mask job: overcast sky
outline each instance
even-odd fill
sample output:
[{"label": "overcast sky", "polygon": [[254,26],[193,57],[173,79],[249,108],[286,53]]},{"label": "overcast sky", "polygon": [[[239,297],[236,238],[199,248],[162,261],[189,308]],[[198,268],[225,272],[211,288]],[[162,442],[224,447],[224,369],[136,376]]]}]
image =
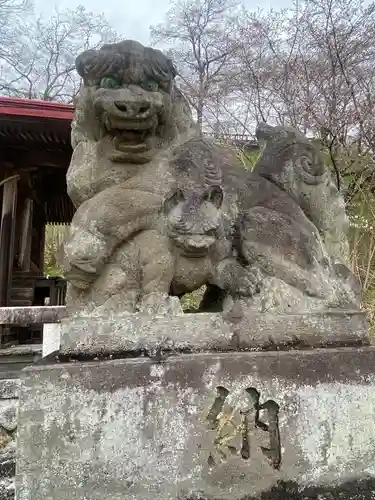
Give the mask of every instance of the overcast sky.
[{"label": "overcast sky", "polygon": [[[60,9],[69,8],[74,8],[80,4],[85,6],[88,10],[98,13],[104,13],[111,25],[115,28],[118,33],[123,34],[124,38],[129,38],[137,40],[143,43],[149,43],[149,26],[163,21],[164,15],[169,9],[170,0],[67,0],[35,0],[35,4],[38,12],[48,14],[53,12],[54,6]],[[270,0],[244,0],[249,7],[255,9],[259,7],[263,9],[269,9],[271,2]],[[276,9],[293,5],[291,0],[272,0],[272,6]]]}]

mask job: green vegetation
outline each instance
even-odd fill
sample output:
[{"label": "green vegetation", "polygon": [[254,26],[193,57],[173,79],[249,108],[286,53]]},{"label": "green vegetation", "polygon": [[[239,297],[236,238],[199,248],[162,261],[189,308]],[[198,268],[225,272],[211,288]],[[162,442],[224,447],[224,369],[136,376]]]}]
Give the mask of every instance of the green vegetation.
[{"label": "green vegetation", "polygon": [[44,274],[50,276],[56,276],[63,277],[63,271],[59,263],[59,251],[65,237],[68,226],[62,225],[47,225],[45,235],[44,263]]}]

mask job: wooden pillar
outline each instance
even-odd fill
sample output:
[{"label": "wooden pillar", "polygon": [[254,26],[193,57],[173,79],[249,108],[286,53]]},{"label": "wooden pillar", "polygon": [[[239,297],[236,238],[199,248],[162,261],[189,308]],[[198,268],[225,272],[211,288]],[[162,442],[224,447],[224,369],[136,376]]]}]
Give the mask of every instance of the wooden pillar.
[{"label": "wooden pillar", "polygon": [[18,264],[19,268],[25,271],[29,271],[31,262],[31,254],[32,232],[33,210],[33,200],[27,198],[24,203],[21,219],[20,246]]},{"label": "wooden pillar", "polygon": [[[32,234],[31,253],[31,257],[32,267],[35,274],[42,275],[43,273],[44,248],[45,234],[45,229],[44,216],[40,205],[36,204],[35,203],[33,213]],[[37,271],[35,268],[36,265]]]},{"label": "wooden pillar", "polygon": [[15,175],[2,181],[3,186],[3,198],[1,218],[0,241],[0,306],[8,306],[10,302],[11,287],[15,237],[16,214],[17,200],[17,187],[19,176]]}]

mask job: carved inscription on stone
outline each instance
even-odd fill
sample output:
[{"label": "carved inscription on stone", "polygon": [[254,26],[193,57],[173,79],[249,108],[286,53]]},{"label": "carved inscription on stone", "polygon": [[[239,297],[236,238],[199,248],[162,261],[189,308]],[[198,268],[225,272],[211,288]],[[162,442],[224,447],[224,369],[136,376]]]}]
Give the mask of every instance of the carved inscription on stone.
[{"label": "carved inscription on stone", "polygon": [[[206,418],[209,429],[215,431],[215,435],[212,448],[207,459],[209,466],[213,467],[220,462],[226,461],[232,456],[241,456],[245,461],[255,457],[254,446],[258,446],[272,468],[279,470],[281,463],[281,451],[279,425],[279,405],[274,401],[269,399],[263,403],[260,402],[260,392],[253,387],[245,389],[246,403],[243,407],[237,408],[227,403],[227,399],[230,394],[230,390],[218,385],[216,398],[210,409]],[[264,432],[268,439],[268,446],[262,446],[253,437],[257,430]]]}]

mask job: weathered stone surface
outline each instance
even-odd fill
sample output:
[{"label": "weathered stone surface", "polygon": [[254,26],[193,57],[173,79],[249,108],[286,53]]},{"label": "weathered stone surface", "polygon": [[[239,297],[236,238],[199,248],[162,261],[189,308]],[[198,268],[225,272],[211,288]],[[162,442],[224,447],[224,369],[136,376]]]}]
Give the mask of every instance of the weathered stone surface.
[{"label": "weathered stone surface", "polygon": [[4,429],[9,432],[13,432],[17,426],[17,418],[18,400],[11,400],[7,401],[3,400],[0,403],[0,427]]},{"label": "weathered stone surface", "polygon": [[15,495],[14,494],[14,479],[12,478],[5,478],[0,480],[0,500],[13,500]]},{"label": "weathered stone surface", "polygon": [[258,499],[370,500],[374,498],[375,472],[375,348],[368,347],[301,351],[179,355],[157,365],[146,359],[120,360],[54,365],[27,369],[21,397],[18,444],[19,454],[16,483],[18,500],[122,500],[126,498],[137,500],[213,499],[217,500]]},{"label": "weathered stone surface", "polygon": [[[168,249],[169,240],[159,232],[159,221],[164,201],[174,188],[174,180],[170,173],[167,159],[173,146],[195,135],[194,126],[188,104],[174,84],[176,71],[171,60],[158,51],[144,46],[137,42],[128,40],[121,43],[103,46],[100,50],[89,50],[78,56],[75,67],[84,80],[78,100],[73,127],[72,143],[75,148],[67,175],[68,193],[77,209],[72,221],[70,235],[65,248],[67,275],[72,285],[67,296],[68,305],[75,308],[104,305],[109,299],[108,309],[114,306],[116,296],[123,309],[133,312],[139,297],[139,286],[146,295],[159,294],[162,303],[169,290],[172,259]],[[158,307],[152,295],[144,300],[141,307]],[[142,286],[138,275],[139,261],[144,271]],[[99,276],[97,286],[90,287]],[[141,238],[133,238],[137,232]],[[85,295],[82,289],[91,292]]]},{"label": "weathered stone surface", "polygon": [[[8,445],[6,450],[0,448],[1,453],[0,454],[0,479],[7,478],[14,478],[15,474],[16,466],[16,451],[15,444],[16,443],[12,442]],[[1,500],[1,495],[0,498]]]},{"label": "weathered stone surface", "polygon": [[31,344],[27,345],[18,345],[7,348],[0,349],[0,400],[2,397],[2,394],[7,400],[10,390],[12,394],[19,384],[18,380],[20,371],[27,366],[39,361],[42,357],[42,344]]},{"label": "weathered stone surface", "polygon": [[19,379],[10,379],[8,380],[0,380],[0,400],[16,399],[19,397],[20,381]]},{"label": "weathered stone surface", "polygon": [[301,133],[289,127],[272,127],[261,123],[257,128],[257,137],[265,146],[252,172],[241,169],[233,151],[198,137],[190,109],[175,83],[176,70],[171,60],[159,51],[129,40],[80,53],[76,61],[76,68],[83,82],[78,98],[72,133],[73,154],[67,177],[68,193],[76,208],[63,254],[66,275],[70,283],[67,295],[68,308],[85,314],[119,312],[178,315],[182,312],[180,304],[170,296],[180,295],[207,285],[208,289],[201,306],[202,311],[229,311],[239,299],[246,315],[256,312],[321,312],[328,308],[360,309],[360,287],[348,266],[347,219],[343,200],[332,180],[328,169],[313,144]]},{"label": "weathered stone surface", "polygon": [[59,321],[67,315],[65,306],[21,306],[19,307],[0,307],[0,324],[26,325],[33,324],[54,323]]},{"label": "weathered stone surface", "polygon": [[117,355],[129,352],[147,351],[151,353],[159,349],[167,351],[214,351],[264,349],[277,345],[281,350],[290,347],[315,347],[331,345],[349,345],[368,344],[367,322],[364,313],[331,311],[324,314],[276,315],[268,313],[247,315],[238,318],[232,316],[227,318],[221,314],[186,314],[176,317],[153,317],[146,315],[127,314],[108,316],[94,316],[86,317],[78,315],[62,323],[61,355]]},{"label": "weathered stone surface", "polygon": [[21,381],[18,379],[11,379],[7,380],[0,380],[0,500],[10,500],[14,498],[14,480],[16,464],[16,438],[17,424],[18,402]]}]

